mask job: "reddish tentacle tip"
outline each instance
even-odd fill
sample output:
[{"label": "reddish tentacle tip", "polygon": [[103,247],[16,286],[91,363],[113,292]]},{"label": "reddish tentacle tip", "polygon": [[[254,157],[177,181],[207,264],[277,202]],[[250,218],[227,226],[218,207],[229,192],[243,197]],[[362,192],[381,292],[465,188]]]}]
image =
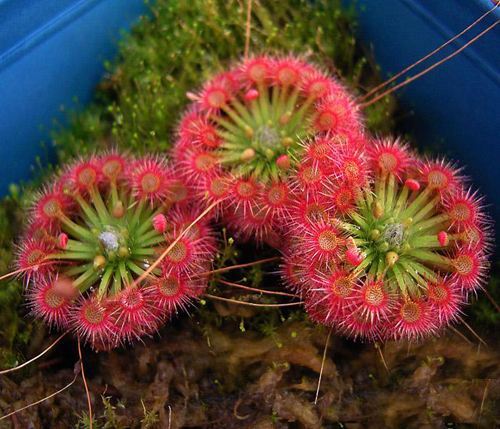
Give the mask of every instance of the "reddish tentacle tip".
[{"label": "reddish tentacle tip", "polygon": [[291,164],[290,159],[288,155],[282,155],[278,157],[276,161],[276,165],[279,166],[277,167],[284,171],[289,169],[291,166]]},{"label": "reddish tentacle tip", "polygon": [[64,249],[67,247],[68,241],[68,235],[65,233],[60,233],[57,240],[57,244],[59,248]]},{"label": "reddish tentacle tip", "polygon": [[186,95],[187,98],[191,101],[196,101],[200,98],[197,95],[191,92],[187,92]]},{"label": "reddish tentacle tip", "polygon": [[405,186],[411,190],[413,191],[417,191],[419,190],[421,186],[419,182],[417,180],[413,179],[407,179],[405,182]]},{"label": "reddish tentacle tip", "polygon": [[448,234],[444,231],[440,231],[437,235],[438,240],[439,244],[443,247],[447,246],[449,243],[449,239]]},{"label": "reddish tentacle tip", "polygon": [[345,255],[347,262],[353,266],[358,266],[362,263],[365,258],[363,254],[355,247],[351,247],[346,251]]},{"label": "reddish tentacle tip", "polygon": [[112,208],[112,213],[113,217],[117,218],[121,218],[124,216],[125,212],[125,208],[122,201],[117,201],[113,207]]},{"label": "reddish tentacle tip", "polygon": [[63,276],[59,276],[53,283],[53,288],[54,292],[68,300],[73,300],[79,293],[78,289],[74,286],[73,282],[70,278]]},{"label": "reddish tentacle tip", "polygon": [[259,91],[258,91],[255,89],[250,89],[245,93],[244,97],[246,101],[251,101],[257,99],[259,96]]},{"label": "reddish tentacle tip", "polygon": [[160,214],[155,215],[152,220],[153,227],[157,232],[161,233],[165,232],[167,226],[167,222],[166,218],[164,214],[158,213]]}]

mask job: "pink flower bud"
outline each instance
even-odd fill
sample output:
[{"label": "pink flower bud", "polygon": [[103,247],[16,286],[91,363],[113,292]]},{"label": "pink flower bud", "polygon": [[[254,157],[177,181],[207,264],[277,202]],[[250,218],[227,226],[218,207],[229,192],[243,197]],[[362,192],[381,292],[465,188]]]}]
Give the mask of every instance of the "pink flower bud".
[{"label": "pink flower bud", "polygon": [[440,231],[437,235],[438,240],[439,244],[443,247],[447,246],[449,243],[449,239],[448,234],[444,231]]},{"label": "pink flower bud", "polygon": [[251,89],[247,91],[244,96],[245,100],[250,101],[254,100],[259,97],[259,92],[255,89]]},{"label": "pink flower bud", "polygon": [[352,247],[347,250],[345,255],[347,260],[351,265],[356,266],[360,265],[364,258],[363,254],[355,247]]},{"label": "pink flower bud", "polygon": [[413,179],[407,179],[405,182],[405,186],[411,190],[414,191],[418,191],[420,188],[420,184],[417,180]]},{"label": "pink flower bud", "polygon": [[167,222],[166,217],[162,214],[161,213],[154,216],[152,222],[154,228],[157,232],[161,233],[165,232],[167,224]]},{"label": "pink flower bud", "polygon": [[64,233],[60,233],[57,240],[58,245],[61,249],[65,249],[67,245],[68,241],[68,235]]},{"label": "pink flower bud", "polygon": [[356,245],[353,237],[348,237],[346,240],[346,247],[349,249],[353,249],[357,251],[357,247]]},{"label": "pink flower bud", "polygon": [[67,277],[63,276],[59,276],[53,283],[53,290],[60,296],[70,300],[75,298],[79,294],[79,290],[74,285],[72,280]]},{"label": "pink flower bud", "polygon": [[285,171],[289,169],[291,165],[288,155],[282,155],[278,157],[276,161],[276,164],[280,169]]},{"label": "pink flower bud", "polygon": [[186,95],[187,98],[191,101],[198,101],[199,99],[199,97],[195,94],[191,92],[187,92]]}]

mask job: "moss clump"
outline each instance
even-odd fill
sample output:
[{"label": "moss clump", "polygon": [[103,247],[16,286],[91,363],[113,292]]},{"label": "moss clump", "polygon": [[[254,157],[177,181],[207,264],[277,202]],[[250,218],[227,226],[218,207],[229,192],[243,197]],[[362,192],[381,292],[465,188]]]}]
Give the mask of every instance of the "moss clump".
[{"label": "moss clump", "polygon": [[[169,149],[180,113],[187,103],[186,93],[196,88],[215,72],[227,67],[228,63],[238,60],[244,54],[246,9],[241,1],[201,0],[186,2],[169,2],[162,0],[155,3],[150,17],[144,17],[122,44],[120,57],[115,64],[108,64],[109,76],[100,86],[94,105],[82,112],[73,115],[71,126],[53,136],[61,160],[86,151],[92,151],[97,146],[113,143],[137,151],[159,151]],[[353,10],[342,10],[339,0],[310,2],[305,0],[254,2],[252,11],[251,52],[301,53],[341,77],[353,89],[372,86],[376,79],[376,68],[364,55],[354,36],[355,26]],[[392,128],[390,98],[372,107],[367,113],[367,123],[373,131],[383,132]]]},{"label": "moss clump", "polygon": [[[22,304],[22,287],[19,281],[10,279],[0,282],[0,364],[2,368],[15,365],[18,360],[17,352],[28,343],[31,330],[31,323],[22,316],[23,311]],[[11,194],[0,202],[0,273],[5,273],[11,271],[14,250],[13,243],[20,231],[19,227],[22,223],[23,215],[22,209],[23,203],[16,187],[12,187]]]}]

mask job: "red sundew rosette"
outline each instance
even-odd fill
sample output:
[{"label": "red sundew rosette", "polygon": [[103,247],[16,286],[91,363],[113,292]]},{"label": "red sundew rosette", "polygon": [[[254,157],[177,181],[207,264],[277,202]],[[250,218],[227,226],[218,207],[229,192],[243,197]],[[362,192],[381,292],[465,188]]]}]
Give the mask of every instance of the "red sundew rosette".
[{"label": "red sundew rosette", "polygon": [[225,220],[235,235],[244,239],[280,243],[279,237],[288,221],[291,207],[302,194],[292,178],[295,171],[317,165],[304,150],[305,142],[316,137],[328,136],[327,144],[338,144],[349,139],[351,147],[362,147],[365,143],[357,106],[345,88],[334,78],[326,74],[314,65],[295,57],[257,56],[241,62],[207,81],[198,93],[189,93],[188,96],[193,102],[179,124],[178,138],[171,152],[187,182],[195,188],[199,198],[205,199],[207,205],[217,201],[223,201],[217,211],[218,217]]},{"label": "red sundew rosette", "polygon": [[[293,284],[293,290],[305,297],[306,309],[315,321],[333,327],[348,336],[365,340],[406,339],[415,341],[437,333],[451,323],[459,320],[463,307],[471,294],[475,294],[484,286],[488,268],[488,256],[491,246],[491,223],[484,211],[482,198],[466,187],[459,169],[443,160],[422,160],[399,140],[381,139],[366,147],[349,147],[348,143],[317,148],[306,147],[307,160],[319,166],[314,171],[322,177],[312,187],[301,178],[300,169],[295,179],[305,196],[297,207],[304,207],[304,200],[315,204],[313,216],[292,216],[288,227],[289,245],[285,251],[285,258],[300,267],[301,278],[298,282],[285,275],[285,282]],[[345,301],[339,300],[329,280],[337,272],[346,272],[353,286]],[[336,240],[326,240],[320,233],[328,229]],[[310,145],[323,143],[317,140]],[[292,267],[285,266],[290,273]]]},{"label": "red sundew rosette", "polygon": [[[17,265],[27,286],[27,297],[31,313],[52,328],[69,330],[96,350],[107,350],[129,342],[133,342],[154,333],[179,309],[185,309],[190,302],[204,292],[207,284],[206,272],[210,269],[216,246],[216,240],[209,224],[210,216],[204,217],[185,231],[201,213],[201,209],[193,205],[191,188],[182,181],[181,175],[160,157],[150,156],[136,158],[113,151],[78,161],[64,168],[62,174],[48,187],[36,197],[29,215],[27,232],[21,239],[17,252]],[[146,275],[148,268],[182,233],[183,235],[161,262],[158,268]]]}]

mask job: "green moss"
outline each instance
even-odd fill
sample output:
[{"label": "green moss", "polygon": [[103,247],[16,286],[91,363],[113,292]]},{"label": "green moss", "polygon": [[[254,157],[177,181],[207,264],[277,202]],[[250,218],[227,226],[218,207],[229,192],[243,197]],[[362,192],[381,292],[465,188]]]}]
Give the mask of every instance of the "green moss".
[{"label": "green moss", "polygon": [[[32,327],[30,322],[23,317],[22,285],[17,279],[8,279],[0,283],[0,363],[1,367],[14,365],[19,361],[18,351],[28,343]],[[22,209],[24,204],[17,187],[12,187],[11,194],[0,202],[0,273],[6,273],[12,269],[14,248],[13,243],[19,233],[19,227],[22,223],[23,213]]]},{"label": "green moss", "polygon": [[[498,303],[500,303],[500,270],[497,265],[494,270],[485,292],[480,294],[478,298],[472,305],[471,312],[475,320],[485,327],[491,328],[493,330],[500,325],[500,312],[498,309]],[[489,293],[489,300],[484,294]]]},{"label": "green moss", "polygon": [[[245,31],[245,9],[240,1],[198,0],[187,2],[169,2],[162,0],[153,5],[151,18],[143,18],[128,38],[122,43],[121,54],[117,62],[108,66],[109,76],[100,86],[94,105],[82,112],[72,115],[71,126],[55,134],[54,139],[61,160],[111,144],[137,151],[163,151],[170,147],[179,115],[187,103],[186,92],[198,88],[203,81],[243,55]],[[336,73],[354,89],[372,84],[376,78],[375,66],[362,55],[362,51],[352,34],[355,30],[353,12],[340,9],[340,0],[311,2],[304,0],[290,0],[279,2],[254,2],[252,18],[251,49],[253,53],[266,52],[302,54]],[[372,130],[382,132],[392,127],[391,112],[394,103],[388,97],[386,102],[371,107],[367,114],[367,123]]]}]

